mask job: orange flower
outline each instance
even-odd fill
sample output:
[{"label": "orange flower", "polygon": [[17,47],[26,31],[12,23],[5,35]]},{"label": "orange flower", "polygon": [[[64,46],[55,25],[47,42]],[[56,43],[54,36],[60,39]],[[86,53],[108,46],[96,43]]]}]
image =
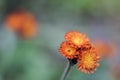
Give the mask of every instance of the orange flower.
[{"label": "orange flower", "polygon": [[92,47],[91,49],[87,50],[81,52],[79,57],[78,60],[78,70],[80,70],[85,73],[93,73],[96,69],[97,66],[99,66],[98,60],[99,62],[99,56],[97,56],[97,54],[94,48]]},{"label": "orange flower", "polygon": [[81,33],[77,31],[71,31],[67,33],[66,32],[65,39],[67,41],[62,42],[61,46],[60,44],[59,52],[65,57],[71,60],[71,63],[74,64],[78,63],[78,70],[82,70],[80,71],[87,73],[93,73],[96,69],[98,65],[99,67],[99,63],[98,63],[100,58],[99,57],[97,54],[97,51],[96,51],[94,46],[91,44],[89,40],[86,36],[86,35]]},{"label": "orange flower", "polygon": [[35,36],[37,31],[37,26],[36,28],[37,24],[33,16],[29,14],[24,15],[26,14],[24,14],[23,17],[27,17],[23,20],[22,32],[20,33],[22,34],[24,38],[28,38],[33,37]]},{"label": "orange flower", "polygon": [[90,41],[89,40],[86,35],[81,33],[77,31],[71,31],[67,33],[66,32],[65,38],[68,42],[69,41],[78,47],[79,47],[86,42]]},{"label": "orange flower", "polygon": [[74,45],[73,44],[66,41],[64,42],[62,42],[61,46],[60,44],[59,52],[65,57],[69,59],[72,59],[77,57],[76,54],[77,56],[76,52],[76,48],[72,46]]},{"label": "orange flower", "polygon": [[94,41],[95,46],[97,51],[99,52],[98,55],[105,57],[113,57],[115,54],[117,50],[115,45],[112,43],[108,43],[107,41],[107,43],[101,40],[96,40],[98,41]]},{"label": "orange flower", "polygon": [[6,27],[16,32],[18,31],[21,26],[22,22],[23,18],[22,20],[21,13],[15,12],[12,13],[7,16],[6,15],[5,22],[6,25],[8,26]]},{"label": "orange flower", "polygon": [[23,10],[19,11],[15,11],[8,15],[5,19],[5,23],[7,26],[7,28],[11,29],[13,31],[19,35],[20,35],[24,38],[30,38],[35,36],[37,31],[37,24],[35,19],[33,15],[25,11],[21,11]]}]

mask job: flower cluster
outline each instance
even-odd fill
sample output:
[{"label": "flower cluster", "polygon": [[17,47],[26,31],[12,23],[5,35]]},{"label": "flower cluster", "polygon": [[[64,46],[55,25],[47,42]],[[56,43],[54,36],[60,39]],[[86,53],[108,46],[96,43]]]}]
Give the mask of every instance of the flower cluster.
[{"label": "flower cluster", "polygon": [[80,70],[85,73],[93,73],[96,69],[97,66],[99,66],[99,62],[98,64],[100,58],[99,57],[97,54],[95,47],[91,44],[89,39],[86,35],[81,33],[82,32],[76,31],[70,31],[66,33],[65,37],[65,41],[62,42],[59,48],[59,52],[62,53],[60,54],[70,60],[72,60],[76,59],[77,61],[78,70]]}]

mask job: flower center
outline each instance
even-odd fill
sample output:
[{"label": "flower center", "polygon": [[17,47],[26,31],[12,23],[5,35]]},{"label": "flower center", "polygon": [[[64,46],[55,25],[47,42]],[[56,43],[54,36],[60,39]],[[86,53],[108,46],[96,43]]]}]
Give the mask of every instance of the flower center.
[{"label": "flower center", "polygon": [[94,65],[94,61],[92,56],[88,54],[86,54],[83,59],[83,62],[85,66],[89,66],[89,67],[93,65]]},{"label": "flower center", "polygon": [[75,49],[71,47],[66,47],[66,53],[68,53],[70,55],[74,55],[75,53]]}]

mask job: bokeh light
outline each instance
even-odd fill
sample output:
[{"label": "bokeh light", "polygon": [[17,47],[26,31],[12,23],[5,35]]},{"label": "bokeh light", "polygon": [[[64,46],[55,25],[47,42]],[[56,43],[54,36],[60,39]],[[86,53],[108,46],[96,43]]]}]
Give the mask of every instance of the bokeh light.
[{"label": "bokeh light", "polygon": [[14,11],[7,15],[5,19],[5,23],[6,27],[14,32],[19,36],[20,36],[24,38],[28,38],[35,37],[37,34],[37,21],[36,21],[34,16],[30,13],[23,10],[18,10]]}]

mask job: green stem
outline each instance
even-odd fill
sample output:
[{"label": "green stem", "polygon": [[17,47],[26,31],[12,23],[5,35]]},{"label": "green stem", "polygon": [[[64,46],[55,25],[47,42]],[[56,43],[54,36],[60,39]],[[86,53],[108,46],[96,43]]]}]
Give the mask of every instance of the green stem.
[{"label": "green stem", "polygon": [[69,60],[67,65],[62,75],[61,80],[65,80],[67,76],[70,71],[71,67],[73,66],[71,61]]}]

